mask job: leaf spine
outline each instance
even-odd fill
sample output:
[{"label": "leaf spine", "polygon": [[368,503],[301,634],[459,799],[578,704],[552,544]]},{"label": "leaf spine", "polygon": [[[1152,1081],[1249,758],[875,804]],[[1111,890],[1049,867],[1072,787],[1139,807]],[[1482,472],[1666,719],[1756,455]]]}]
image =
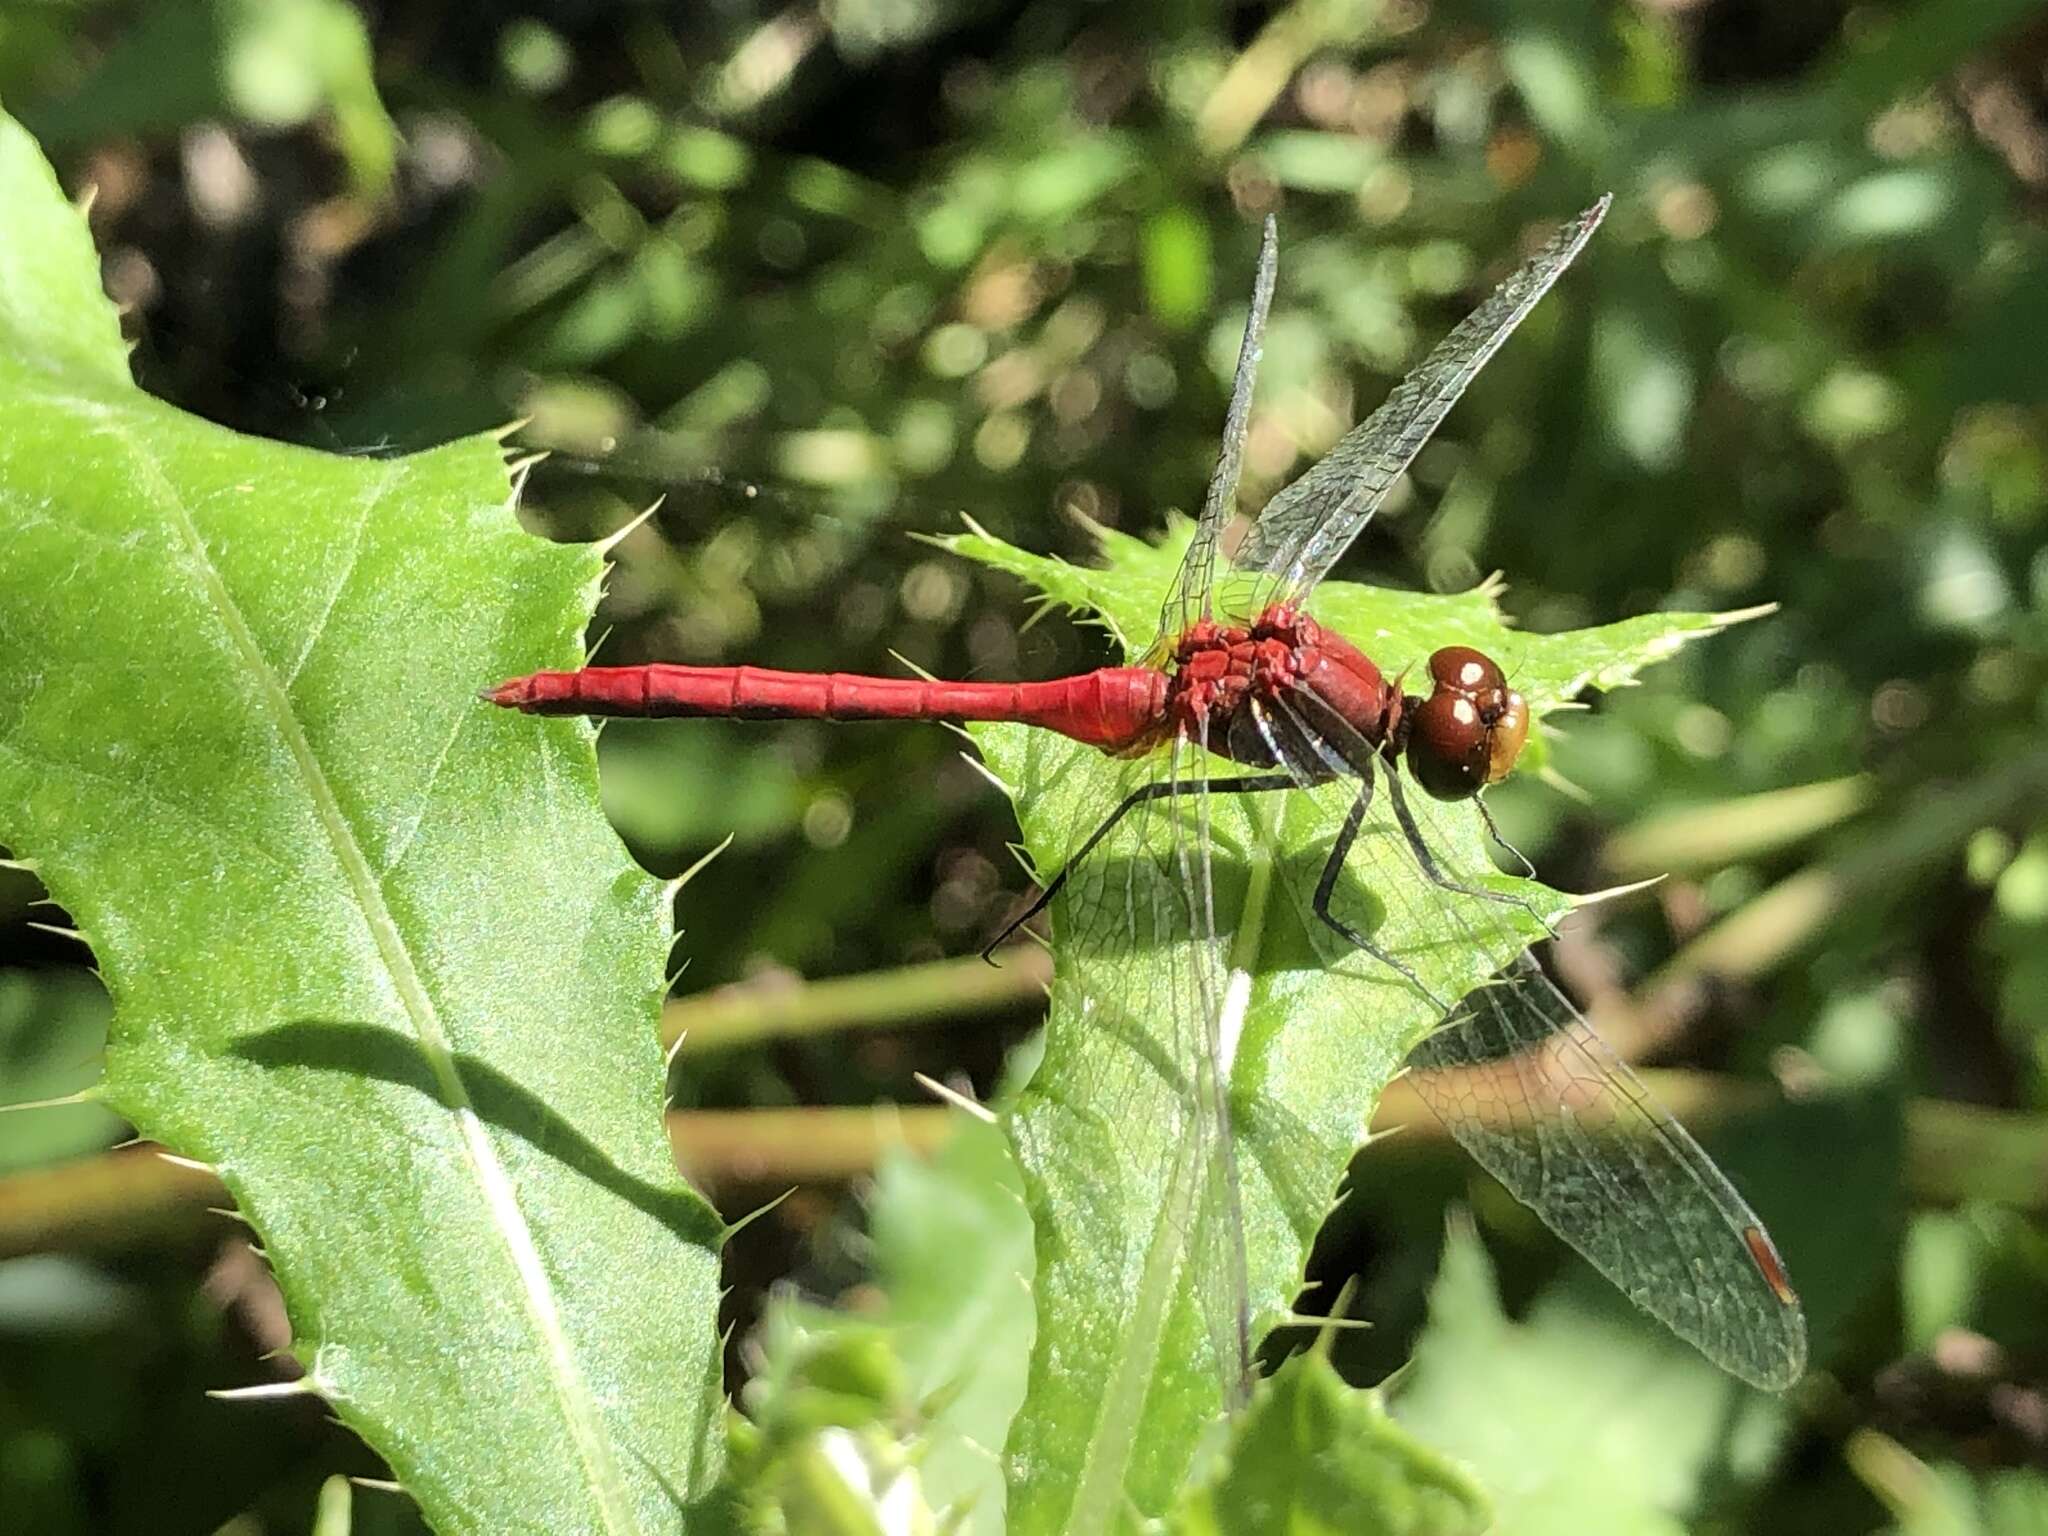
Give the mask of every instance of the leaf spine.
[{"label": "leaf spine", "polygon": [[638,514],[612,533],[594,541],[594,547],[600,555],[606,556],[626,538],[654,517],[665,501],[665,497],[658,497]]},{"label": "leaf spine", "polygon": [[917,1072],[913,1074],[916,1082],[935,1097],[987,1124],[994,1125],[999,1122],[996,1114],[969,1096],[922,1072]]},{"label": "leaf spine", "polygon": [[258,1401],[287,1399],[296,1397],[321,1395],[319,1386],[309,1375],[289,1380],[222,1389],[210,1389],[205,1393],[207,1397],[223,1401]]}]

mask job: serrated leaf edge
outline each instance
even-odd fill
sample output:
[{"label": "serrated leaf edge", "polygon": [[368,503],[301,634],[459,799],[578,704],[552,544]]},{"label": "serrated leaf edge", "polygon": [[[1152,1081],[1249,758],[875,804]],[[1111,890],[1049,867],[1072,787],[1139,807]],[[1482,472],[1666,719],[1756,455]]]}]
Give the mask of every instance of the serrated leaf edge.
[{"label": "serrated leaf edge", "polygon": [[[357,903],[394,990],[410,1021],[446,1108],[453,1115],[483,1199],[519,1279],[522,1304],[546,1349],[547,1365],[566,1424],[606,1530],[628,1536],[639,1531],[627,1489],[592,1394],[579,1367],[535,1238],[519,1205],[511,1177],[499,1159],[463,1081],[437,1009],[380,889],[380,882],[356,838],[284,688],[209,555],[191,513],[168,476],[107,405],[83,401],[134,459],[143,480],[161,501],[237,654],[257,682],[262,705],[298,768],[310,802]],[[308,1363],[309,1380],[322,1382],[317,1359]]]}]

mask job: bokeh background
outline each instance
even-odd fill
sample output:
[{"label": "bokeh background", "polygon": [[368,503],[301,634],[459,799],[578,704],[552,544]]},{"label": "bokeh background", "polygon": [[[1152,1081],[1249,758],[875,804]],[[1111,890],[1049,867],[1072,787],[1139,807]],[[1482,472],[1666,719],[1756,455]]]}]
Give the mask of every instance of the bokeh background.
[{"label": "bokeh background", "polygon": [[[604,613],[606,657],[1042,677],[1102,660],[1103,639],[915,539],[971,518],[1015,542],[1085,559],[1088,521],[1144,532],[1200,498],[1264,213],[1281,218],[1282,266],[1247,474],[1253,504],[1312,462],[1544,230],[1611,190],[1615,210],[1581,263],[1480,380],[1342,570],[1377,583],[1454,590],[1501,569],[1517,620],[1547,630],[1651,610],[1777,606],[1556,725],[1548,782],[1516,782],[1494,802],[1512,837],[1567,890],[1671,876],[1572,930],[1554,962],[1622,1047],[1665,1078],[1777,1231],[1814,1320],[1816,1365],[1774,1444],[1695,1469],[1652,1500],[1692,1530],[2022,1532],[2047,1526],[2048,1338],[2048,14],[2013,0],[1316,0],[1207,6],[1188,0],[791,0],[785,4],[346,5],[333,0],[0,4],[0,99],[38,135],[91,216],[146,386],[218,422],[343,453],[391,454],[519,419],[533,527],[588,538],[660,506],[620,547]],[[674,874],[734,837],[683,895],[677,993],[706,1038],[674,1086],[708,1118],[694,1164],[734,1215],[799,1181],[803,1187],[733,1246],[733,1319],[741,1331],[779,1278],[826,1297],[857,1286],[865,1105],[921,1105],[916,1070],[986,1091],[1038,1007],[1029,963],[994,981],[968,962],[1024,891],[1005,807],[941,729],[705,725],[604,735],[607,809],[648,867]],[[124,1129],[89,1107],[0,1117],[0,1526],[39,1533],[306,1530],[323,1477],[378,1467],[317,1412],[209,1401],[204,1389],[264,1380],[285,1325],[247,1236],[111,1148]],[[1426,1136],[1367,1158],[1316,1262],[1378,1326],[1343,1346],[1357,1380],[1381,1378],[1413,1344],[1451,1200],[1475,1209],[1514,1307],[1571,1278],[1555,1248]],[[0,873],[0,1100],[55,1096],[89,1081],[106,1008],[88,958],[27,874]],[[405,1501],[358,1501],[359,1529],[416,1529]],[[1613,1462],[1564,1433],[1541,1456]]]}]

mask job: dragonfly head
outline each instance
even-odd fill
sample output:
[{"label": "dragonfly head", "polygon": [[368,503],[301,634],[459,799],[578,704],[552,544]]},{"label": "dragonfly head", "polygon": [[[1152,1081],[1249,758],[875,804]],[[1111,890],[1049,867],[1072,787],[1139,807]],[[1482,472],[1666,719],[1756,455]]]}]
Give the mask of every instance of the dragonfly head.
[{"label": "dragonfly head", "polygon": [[1416,781],[1433,797],[1443,800],[1467,799],[1510,773],[1526,742],[1531,722],[1523,695],[1509,687],[1498,664],[1471,647],[1453,646],[1439,649],[1429,658],[1428,671],[1433,688],[1429,698],[1405,700],[1404,717],[1407,764]]}]

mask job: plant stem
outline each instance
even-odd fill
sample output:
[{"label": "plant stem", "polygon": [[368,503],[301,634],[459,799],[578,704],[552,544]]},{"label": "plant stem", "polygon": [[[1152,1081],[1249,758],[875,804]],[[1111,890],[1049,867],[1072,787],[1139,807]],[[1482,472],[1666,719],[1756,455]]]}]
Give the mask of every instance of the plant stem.
[{"label": "plant stem", "polygon": [[[191,1237],[219,1220],[208,1209],[227,1205],[227,1194],[212,1176],[188,1165],[170,1163],[146,1145],[126,1147],[59,1166],[22,1172],[0,1180],[0,1259],[47,1251],[105,1251]],[[870,1172],[883,1149],[897,1145],[923,1155],[944,1140],[954,1109],[922,1106],[675,1112],[668,1119],[679,1166],[700,1183],[740,1187],[843,1182]],[[1907,1187],[1914,1198],[1931,1205],[1988,1197],[2025,1210],[2048,1210],[2048,1118],[1937,1100],[1915,1100],[1906,1105]],[[1757,1108],[1768,1094],[1761,1084],[1684,1070],[1642,1073],[1661,1103],[1698,1131]],[[1374,1136],[1401,1129],[1403,1142],[1450,1149],[1449,1137],[1399,1080],[1389,1089],[1373,1122]]]},{"label": "plant stem", "polygon": [[1052,974],[1051,954],[1038,944],[1016,944],[1000,951],[994,964],[968,957],[809,983],[800,980],[745,982],[670,1002],[663,1010],[660,1035],[665,1049],[681,1039],[678,1055],[689,1056],[768,1040],[874,1028],[893,1028],[926,1020],[984,1013],[1042,1000]]}]

